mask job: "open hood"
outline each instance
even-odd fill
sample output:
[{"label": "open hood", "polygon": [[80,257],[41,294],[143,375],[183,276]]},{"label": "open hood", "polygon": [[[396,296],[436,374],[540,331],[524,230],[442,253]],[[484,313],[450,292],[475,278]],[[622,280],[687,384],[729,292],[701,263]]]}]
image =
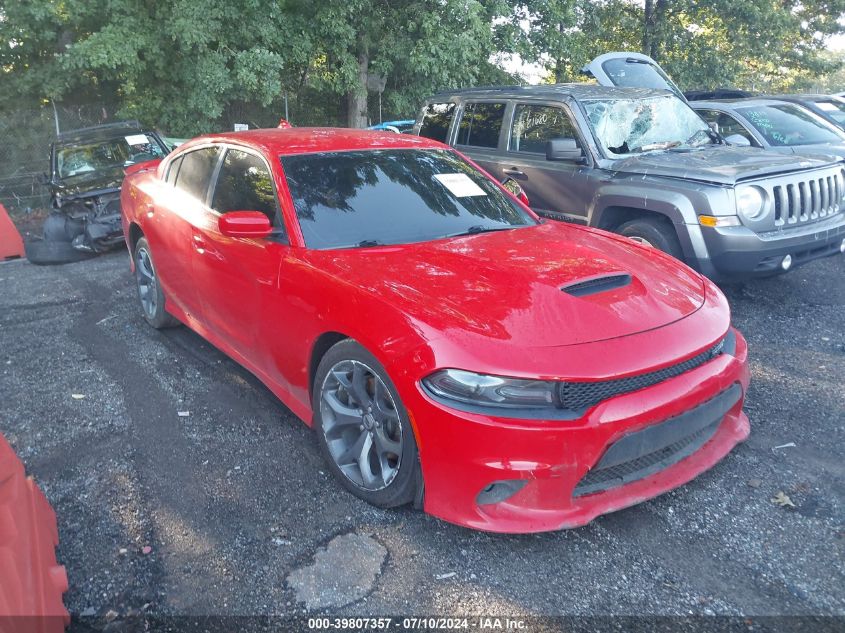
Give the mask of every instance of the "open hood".
[{"label": "open hood", "polygon": [[673,92],[681,99],[686,101],[682,92],[657,63],[647,55],[633,52],[612,52],[598,56],[581,70],[585,74],[594,77],[600,85],[612,87],[630,87],[664,89]]}]

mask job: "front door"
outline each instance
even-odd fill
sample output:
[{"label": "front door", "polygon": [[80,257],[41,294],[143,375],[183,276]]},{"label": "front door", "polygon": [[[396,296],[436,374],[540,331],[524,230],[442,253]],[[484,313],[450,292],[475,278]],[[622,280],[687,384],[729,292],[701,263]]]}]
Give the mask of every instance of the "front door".
[{"label": "front door", "polygon": [[[225,153],[210,195],[210,204],[201,220],[193,226],[192,243],[194,251],[193,271],[203,310],[203,321],[213,336],[252,369],[267,369],[264,351],[269,347],[259,340],[259,322],[268,319],[268,312],[277,292],[279,268],[288,248],[282,232],[278,203],[269,166],[260,155],[237,148],[228,148]],[[266,214],[280,234],[265,238],[233,238],[222,235],[217,224],[220,216],[231,211],[259,211]]]},{"label": "front door", "polygon": [[585,146],[569,114],[562,106],[537,104],[517,103],[515,106],[504,157],[501,163],[503,173],[516,179],[522,186],[534,211],[542,216],[558,220],[586,223],[589,206],[592,198],[592,188],[589,181],[593,168],[587,164],[587,152],[581,160],[546,160],[546,142],[555,139],[574,139],[583,151]]}]

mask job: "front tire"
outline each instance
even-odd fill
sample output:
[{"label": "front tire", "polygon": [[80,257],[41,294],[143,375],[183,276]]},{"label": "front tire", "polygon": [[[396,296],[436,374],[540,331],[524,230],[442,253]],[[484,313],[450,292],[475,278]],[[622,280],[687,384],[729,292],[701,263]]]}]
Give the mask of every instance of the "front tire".
[{"label": "front tire", "polygon": [[333,473],[352,494],[373,505],[384,508],[397,507],[413,501],[419,480],[418,451],[410,419],[387,372],[375,357],[354,340],[344,340],[333,346],[321,360],[315,376],[312,403],[316,433],[321,450]]},{"label": "front tire", "polygon": [[179,325],[179,321],[165,311],[165,297],[154,266],[151,250],[145,237],[138,239],[133,256],[138,296],[144,318],[153,328],[162,329]]},{"label": "front tire", "polygon": [[640,243],[654,247],[678,259],[683,261],[683,253],[673,226],[668,220],[649,218],[639,218],[627,222],[618,227],[616,232]]}]

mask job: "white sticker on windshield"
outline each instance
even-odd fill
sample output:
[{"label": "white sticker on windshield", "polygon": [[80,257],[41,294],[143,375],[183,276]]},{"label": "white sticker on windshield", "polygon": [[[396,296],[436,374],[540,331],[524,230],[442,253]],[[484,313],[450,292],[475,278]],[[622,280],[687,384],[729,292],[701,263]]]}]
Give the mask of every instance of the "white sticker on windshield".
[{"label": "white sticker on windshield", "polygon": [[143,134],[138,134],[136,135],[130,135],[125,137],[126,142],[131,146],[149,144],[150,142],[147,136]]},{"label": "white sticker on windshield", "polygon": [[474,182],[465,174],[461,173],[453,173],[451,174],[437,174],[433,176],[456,197],[486,196],[487,194]]}]

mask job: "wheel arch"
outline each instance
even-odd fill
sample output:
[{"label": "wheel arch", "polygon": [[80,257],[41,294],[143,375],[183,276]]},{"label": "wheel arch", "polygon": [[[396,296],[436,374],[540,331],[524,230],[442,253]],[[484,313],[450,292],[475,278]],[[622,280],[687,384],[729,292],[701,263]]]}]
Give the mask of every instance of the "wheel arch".
[{"label": "wheel arch", "polygon": [[308,374],[308,384],[309,404],[313,396],[314,381],[319,364],[323,357],[331,347],[344,340],[354,340],[352,336],[336,331],[329,331],[323,333],[316,338],[313,344],[309,355]]},{"label": "wheel arch", "polygon": [[130,252],[130,256],[134,257],[134,253],[137,243],[144,235],[141,227],[134,221],[130,223],[127,235],[127,241]]}]

